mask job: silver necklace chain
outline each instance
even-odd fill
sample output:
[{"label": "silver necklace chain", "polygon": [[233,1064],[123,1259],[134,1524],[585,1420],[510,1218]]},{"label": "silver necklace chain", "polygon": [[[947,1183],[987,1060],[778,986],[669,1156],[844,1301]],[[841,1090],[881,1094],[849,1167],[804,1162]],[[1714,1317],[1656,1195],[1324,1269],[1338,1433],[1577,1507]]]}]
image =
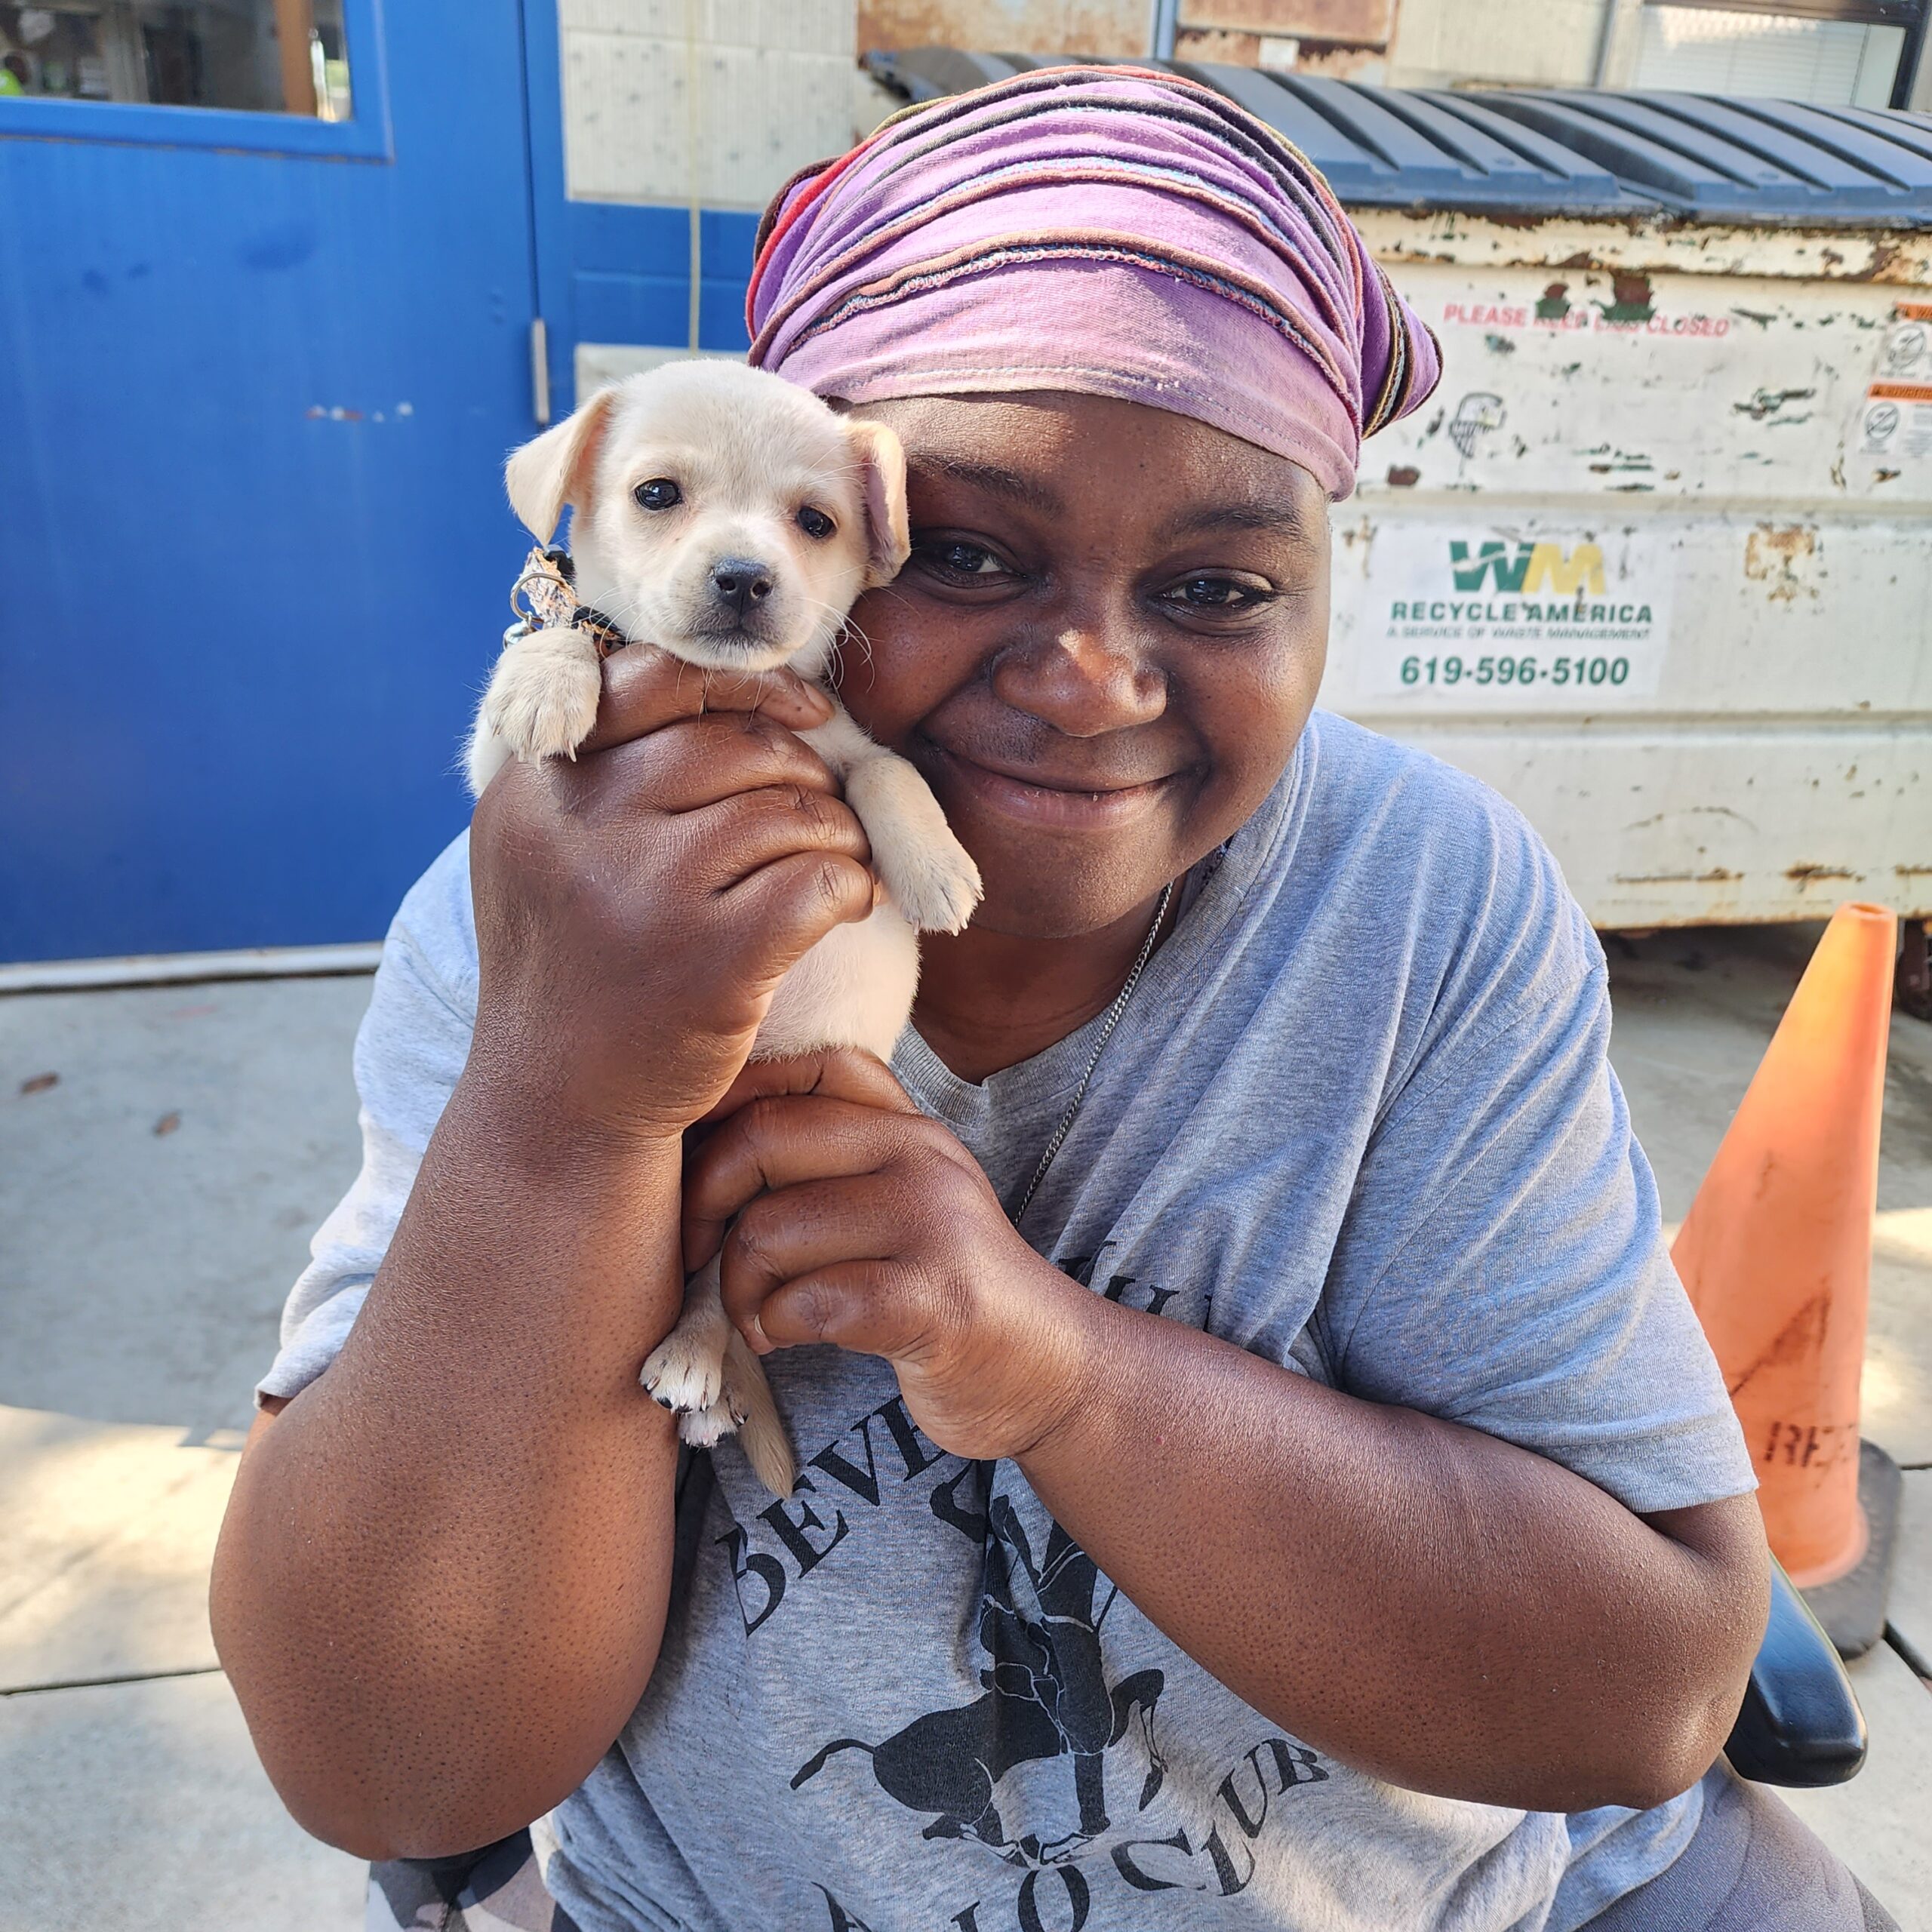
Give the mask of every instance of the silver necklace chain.
[{"label": "silver necklace chain", "polygon": [[1011,1211],[1011,1220],[1017,1229],[1073,1126],[1106,1047],[1121,1019],[1151,958],[1174,896],[1176,884],[1171,880],[1162,889],[1154,918],[1136,961],[1106,1015],[1071,1101],[1048,1144],[1017,1207]]}]

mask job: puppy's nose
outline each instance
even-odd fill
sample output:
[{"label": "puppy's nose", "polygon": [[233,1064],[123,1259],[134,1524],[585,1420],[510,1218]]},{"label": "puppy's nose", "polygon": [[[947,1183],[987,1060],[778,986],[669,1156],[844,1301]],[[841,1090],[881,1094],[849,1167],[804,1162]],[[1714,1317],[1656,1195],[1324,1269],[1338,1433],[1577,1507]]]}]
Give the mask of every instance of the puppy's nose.
[{"label": "puppy's nose", "polygon": [[773,576],[766,565],[755,561],[734,558],[720,558],[712,568],[711,579],[715,597],[743,616],[750,606],[761,602],[774,589]]}]

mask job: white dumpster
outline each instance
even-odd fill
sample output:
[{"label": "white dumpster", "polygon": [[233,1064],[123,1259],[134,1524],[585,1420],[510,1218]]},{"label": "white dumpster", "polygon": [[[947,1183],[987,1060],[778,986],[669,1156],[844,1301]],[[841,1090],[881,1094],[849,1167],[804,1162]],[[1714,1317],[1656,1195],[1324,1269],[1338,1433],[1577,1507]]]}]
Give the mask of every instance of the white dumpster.
[{"label": "white dumpster", "polygon": [[[1369,443],[1358,495],[1335,509],[1335,610],[1323,703],[1474,771],[1518,803],[1553,847],[1591,918],[1610,928],[1812,918],[1848,897],[1880,899],[1909,915],[1932,912],[1932,116],[1677,95],[1400,91],[1222,66],[1182,67],[1254,110],[1312,155],[1441,341],[1444,377],[1432,405]],[[929,50],[874,62],[908,92],[946,91],[1034,62]]]}]

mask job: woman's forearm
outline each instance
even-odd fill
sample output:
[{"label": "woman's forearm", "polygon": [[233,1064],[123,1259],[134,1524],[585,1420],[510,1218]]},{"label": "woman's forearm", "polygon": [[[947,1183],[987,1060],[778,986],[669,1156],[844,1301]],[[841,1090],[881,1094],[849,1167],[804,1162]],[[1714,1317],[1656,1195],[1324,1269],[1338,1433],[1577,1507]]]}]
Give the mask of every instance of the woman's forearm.
[{"label": "woman's forearm", "polygon": [[1761,1540],[1749,1498],[1694,1512],[1684,1543],[1651,1526],[1583,1478],[1519,1448],[1465,1428],[1342,1395],[1200,1332],[1112,1304],[1070,1284],[1057,1334],[1057,1383],[1071,1393],[1056,1424],[1020,1464],[1051,1512],[1149,1618],[1237,1694],[1300,1737],[1395,1783],[1481,1801],[1552,1810],[1657,1802],[1694,1780],[1722,1745],[1763,1621]]},{"label": "woman's forearm", "polygon": [[297,1817],[316,1834],[368,1857],[432,1855],[469,1848],[519,1827],[574,1789],[620,1729],[648,1682],[662,1632],[669,1570],[676,1444],[673,1422],[638,1389],[638,1364],[676,1318],[682,1286],[677,1248],[679,1149],[574,1132],[469,1075],[453,1095],[366,1306],[337,1362],[251,1439],[216,1558],[211,1607],[218,1647],[269,1774]]}]

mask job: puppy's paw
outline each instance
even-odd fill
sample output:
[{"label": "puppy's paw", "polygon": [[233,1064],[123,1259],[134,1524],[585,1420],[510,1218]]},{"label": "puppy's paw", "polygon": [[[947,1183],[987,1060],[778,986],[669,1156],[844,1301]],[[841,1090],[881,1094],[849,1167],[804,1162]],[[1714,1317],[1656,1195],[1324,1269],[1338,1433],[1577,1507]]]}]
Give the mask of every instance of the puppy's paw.
[{"label": "puppy's paw", "polygon": [[493,734],[482,716],[480,711],[465,747],[464,760],[466,774],[472,795],[479,798],[497,773],[511,759],[509,749]]},{"label": "puppy's paw", "polygon": [[867,832],[877,875],[898,910],[915,929],[952,933],[963,929],[983,894],[981,878],[975,863],[951,830],[937,800],[915,768],[895,755],[875,752],[854,763],[846,776],[846,798]]},{"label": "puppy's paw", "polygon": [[728,1402],[721,1398],[706,1407],[682,1415],[679,1423],[679,1437],[688,1446],[709,1448],[737,1431],[743,1419],[733,1413]]},{"label": "puppy's paw", "polygon": [[544,632],[522,639],[504,651],[482,702],[481,724],[515,756],[528,762],[557,755],[572,756],[593,728],[601,688],[601,668],[594,649],[580,632]]},{"label": "puppy's paw", "polygon": [[964,929],[983,896],[982,878],[974,860],[942,820],[937,837],[925,841],[904,841],[893,851],[889,864],[882,854],[875,853],[881,878],[893,903],[918,931],[955,933]]},{"label": "puppy's paw", "polygon": [[641,1384],[660,1405],[691,1418],[719,1404],[723,1380],[723,1350],[694,1323],[682,1321],[645,1361],[640,1377]]}]

